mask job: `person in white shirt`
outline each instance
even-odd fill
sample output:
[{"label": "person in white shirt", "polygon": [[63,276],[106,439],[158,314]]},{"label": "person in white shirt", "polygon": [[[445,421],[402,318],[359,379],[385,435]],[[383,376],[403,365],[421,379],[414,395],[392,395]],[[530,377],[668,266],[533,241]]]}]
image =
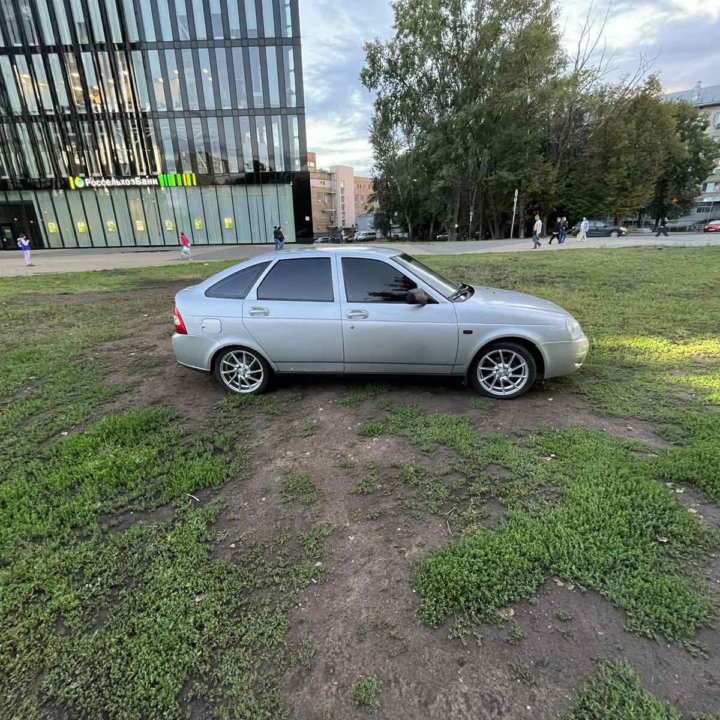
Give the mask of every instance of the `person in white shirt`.
[{"label": "person in white shirt", "polygon": [[540,236],[542,232],[542,222],[540,218],[539,214],[535,213],[535,222],[533,228],[533,250],[541,245],[540,240]]},{"label": "person in white shirt", "polygon": [[585,217],[583,217],[577,237],[577,241],[582,241],[587,240],[587,234],[589,227],[589,223]]}]

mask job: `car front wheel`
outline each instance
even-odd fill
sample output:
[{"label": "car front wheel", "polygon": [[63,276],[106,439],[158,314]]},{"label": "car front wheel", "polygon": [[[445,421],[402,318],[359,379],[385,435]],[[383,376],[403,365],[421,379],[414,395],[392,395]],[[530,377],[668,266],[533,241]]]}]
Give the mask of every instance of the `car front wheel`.
[{"label": "car front wheel", "polygon": [[611,238],[615,238],[619,237],[619,232],[614,230],[612,232],[611,230],[610,236]]},{"label": "car front wheel", "polygon": [[215,375],[217,379],[224,388],[233,393],[246,395],[259,394],[265,391],[270,379],[270,369],[266,361],[258,354],[251,350],[243,348],[231,348],[221,352],[215,363]]},{"label": "car front wheel", "polygon": [[531,353],[521,345],[509,342],[499,342],[486,347],[478,354],[471,371],[471,381],[475,389],[481,394],[498,399],[510,399],[518,397],[527,392],[534,384],[537,374],[536,363]]}]

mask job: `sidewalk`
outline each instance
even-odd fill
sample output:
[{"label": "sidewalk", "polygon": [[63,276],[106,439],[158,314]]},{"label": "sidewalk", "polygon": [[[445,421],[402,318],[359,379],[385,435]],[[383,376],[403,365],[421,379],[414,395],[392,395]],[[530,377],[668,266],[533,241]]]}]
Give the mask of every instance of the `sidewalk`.
[{"label": "sidewalk", "polygon": [[[106,248],[34,250],[32,254],[34,267],[25,268],[21,252],[0,251],[0,278],[42,274],[137,268],[178,264],[188,262],[180,259],[180,248],[176,248]],[[370,243],[370,247],[393,247],[403,252],[418,256],[446,254],[473,254],[507,252],[564,252],[586,248],[653,247],[699,247],[720,245],[720,236],[697,234],[680,234],[667,237],[628,236],[623,238],[591,238],[581,243],[570,236],[564,246],[548,245],[545,237],[539,249],[533,251],[531,239],[453,242]],[[253,245],[193,246],[193,263],[224,261],[239,261],[272,251],[272,244]],[[286,244],[286,249],[294,247],[301,249],[313,246]]]}]

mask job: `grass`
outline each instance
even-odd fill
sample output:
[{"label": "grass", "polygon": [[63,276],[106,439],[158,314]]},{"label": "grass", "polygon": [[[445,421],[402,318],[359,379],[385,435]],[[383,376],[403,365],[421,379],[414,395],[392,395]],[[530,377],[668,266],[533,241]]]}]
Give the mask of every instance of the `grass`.
[{"label": "grass", "polygon": [[351,690],[351,699],[355,705],[369,711],[374,711],[380,708],[378,697],[383,687],[382,683],[375,675],[361,677],[353,684]]},{"label": "grass", "polygon": [[357,482],[352,491],[354,494],[361,495],[366,495],[374,493],[383,487],[379,477],[379,466],[375,463],[368,463],[366,467],[366,472],[362,478]]},{"label": "grass", "polygon": [[682,716],[677,710],[655,698],[645,689],[636,673],[629,664],[621,662],[611,662],[602,666],[594,679],[583,688],[570,711],[563,716],[563,720],[616,720],[620,718],[624,720],[682,720]]},{"label": "grass", "polygon": [[318,501],[320,494],[320,490],[316,484],[306,475],[294,473],[289,473],[285,477],[282,483],[281,492],[283,500],[288,503],[295,502],[305,505],[311,505]]}]

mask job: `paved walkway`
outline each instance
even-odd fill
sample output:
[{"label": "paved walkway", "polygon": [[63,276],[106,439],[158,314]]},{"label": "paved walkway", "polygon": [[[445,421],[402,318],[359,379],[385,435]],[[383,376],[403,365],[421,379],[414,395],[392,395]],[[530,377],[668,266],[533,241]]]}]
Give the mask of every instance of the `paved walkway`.
[{"label": "paved walkway", "polygon": [[[179,264],[186,261],[180,260],[179,245],[177,249],[126,248],[98,249],[35,250],[32,254],[34,267],[24,268],[21,252],[0,251],[0,277],[9,277],[53,273],[134,268]],[[659,246],[668,247],[720,246],[720,236],[697,234],[678,234],[660,238],[633,235],[623,238],[592,238],[581,244],[570,236],[564,246],[548,245],[545,238],[539,250],[533,250],[531,240],[500,240],[457,242],[408,243],[372,243],[373,247],[390,246],[416,256],[439,254],[472,254],[504,252],[564,252],[585,248],[605,248]],[[259,245],[197,246],[193,248],[193,263],[247,259],[272,250],[272,244]]]}]

